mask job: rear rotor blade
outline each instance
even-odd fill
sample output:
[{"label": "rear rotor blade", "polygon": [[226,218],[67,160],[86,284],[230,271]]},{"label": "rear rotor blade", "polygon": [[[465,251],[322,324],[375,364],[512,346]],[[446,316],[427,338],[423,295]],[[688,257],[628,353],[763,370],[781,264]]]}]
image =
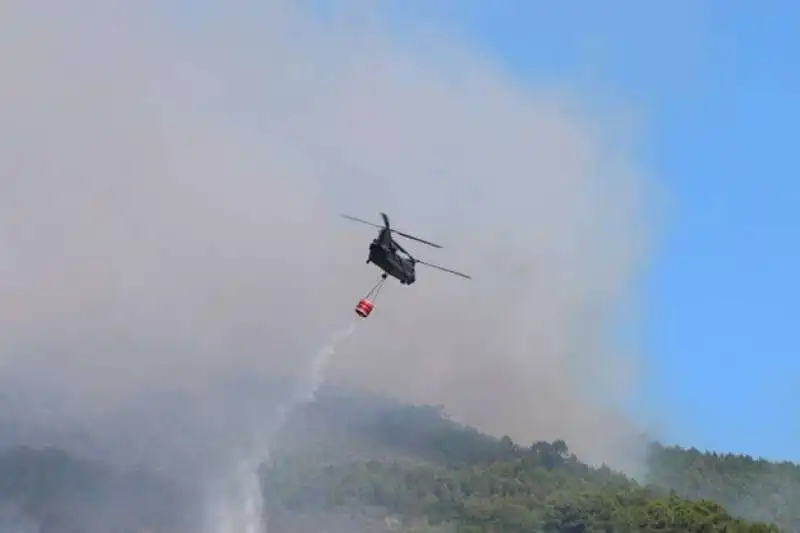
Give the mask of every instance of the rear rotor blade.
[{"label": "rear rotor blade", "polygon": [[472,279],[472,277],[466,274],[453,270],[434,264],[419,260],[415,260],[416,263],[421,264],[440,270],[462,277],[468,279]]}]

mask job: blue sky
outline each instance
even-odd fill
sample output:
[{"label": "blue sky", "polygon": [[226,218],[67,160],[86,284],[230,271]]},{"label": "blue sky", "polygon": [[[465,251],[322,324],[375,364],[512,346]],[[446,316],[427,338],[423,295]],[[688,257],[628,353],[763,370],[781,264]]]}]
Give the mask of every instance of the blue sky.
[{"label": "blue sky", "polygon": [[800,20],[800,4],[791,1],[747,2],[740,0],[650,2],[622,1],[460,1],[400,0],[386,3],[398,28],[406,24],[444,25],[476,49],[494,55],[511,74],[532,83],[570,83],[599,101],[632,106],[645,120],[646,139],[639,144],[642,161],[669,193],[671,205],[644,291],[646,306],[646,352],[652,372],[648,387],[651,400],[666,414],[666,440],[684,445],[800,461],[800,331],[791,327],[800,324],[800,180],[795,128],[800,122],[800,68],[792,58],[800,52],[792,21]]}]

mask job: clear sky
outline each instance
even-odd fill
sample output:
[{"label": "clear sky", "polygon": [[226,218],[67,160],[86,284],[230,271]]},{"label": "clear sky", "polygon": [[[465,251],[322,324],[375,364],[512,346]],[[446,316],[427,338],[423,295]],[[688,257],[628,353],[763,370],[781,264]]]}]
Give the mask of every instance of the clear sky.
[{"label": "clear sky", "polygon": [[533,83],[566,83],[584,90],[596,89],[598,99],[631,106],[643,117],[646,137],[639,145],[643,162],[670,194],[670,206],[646,288],[646,354],[654,371],[649,388],[658,405],[669,414],[666,439],[679,444],[800,461],[800,326],[800,213],[800,167],[796,128],[800,120],[800,31],[800,2],[773,0],[761,3],[737,0],[651,2],[627,1],[461,0],[457,1],[399,0],[391,3],[391,16],[398,25],[423,23],[429,28],[441,24],[456,30],[471,46],[495,56],[511,73]]}]

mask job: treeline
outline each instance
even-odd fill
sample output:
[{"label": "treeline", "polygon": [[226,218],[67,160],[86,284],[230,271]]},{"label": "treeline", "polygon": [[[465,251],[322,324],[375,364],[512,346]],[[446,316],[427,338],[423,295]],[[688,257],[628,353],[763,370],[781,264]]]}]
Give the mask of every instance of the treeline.
[{"label": "treeline", "polygon": [[[702,452],[694,448],[670,447],[651,442],[647,453],[648,471],[645,483],[671,491],[685,499],[714,501],[736,515],[753,521],[777,523],[784,531],[800,532],[800,465],[786,461],[776,462],[741,454]],[[383,403],[371,418],[365,418],[356,426],[364,436],[384,445],[413,449],[418,455],[446,464],[485,462],[506,459],[514,455],[510,438],[495,439],[448,420],[441,409],[428,406],[417,407],[399,404]],[[566,453],[566,443],[558,440],[554,443],[536,443],[529,449],[520,450],[523,456],[533,453],[549,467],[551,462],[560,463],[559,455]],[[332,405],[342,409],[351,400],[331,396]],[[569,462],[572,468],[582,463],[572,456]],[[553,447],[557,453],[550,453]]]},{"label": "treeline", "polygon": [[681,497],[692,499],[706,499],[716,501],[738,515],[757,521],[773,521],[786,531],[800,532],[800,465],[789,462],[773,462],[741,454],[723,454],[712,452],[702,452],[694,448],[668,447],[655,443],[650,446],[648,457],[649,470],[647,482],[672,489]]}]

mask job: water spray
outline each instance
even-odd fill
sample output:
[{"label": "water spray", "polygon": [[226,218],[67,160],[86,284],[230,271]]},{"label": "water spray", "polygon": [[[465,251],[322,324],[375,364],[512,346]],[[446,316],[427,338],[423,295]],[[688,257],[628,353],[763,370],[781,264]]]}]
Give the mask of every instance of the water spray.
[{"label": "water spray", "polygon": [[[263,498],[258,470],[259,466],[270,459],[271,438],[265,438],[256,445],[254,453],[238,463],[224,491],[228,496],[211,508],[209,522],[214,527],[207,533],[266,533],[263,512]],[[278,434],[295,409],[308,402],[312,401],[323,382],[330,359],[336,352],[341,343],[347,340],[356,330],[358,322],[354,321],[350,325],[335,332],[327,343],[312,358],[305,379],[299,383],[288,400],[277,410],[277,423],[269,433],[273,437]]]}]

